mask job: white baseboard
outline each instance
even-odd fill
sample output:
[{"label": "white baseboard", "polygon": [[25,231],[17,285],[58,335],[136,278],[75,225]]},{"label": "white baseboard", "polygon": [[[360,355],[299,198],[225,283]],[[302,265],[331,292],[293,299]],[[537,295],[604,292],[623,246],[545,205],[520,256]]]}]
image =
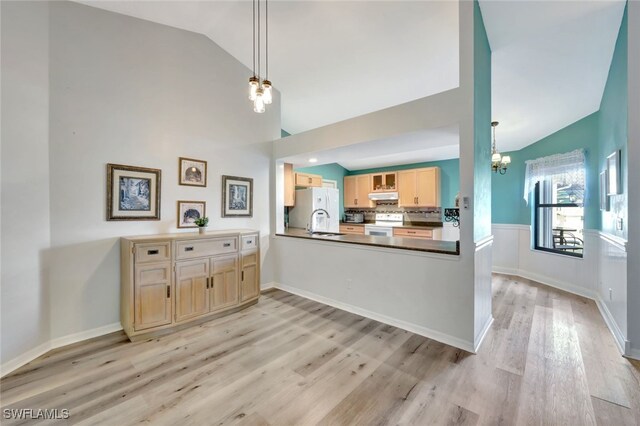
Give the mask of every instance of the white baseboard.
[{"label": "white baseboard", "polygon": [[640,361],[640,349],[629,349],[628,353],[625,356],[625,357]]},{"label": "white baseboard", "polygon": [[614,338],[616,345],[621,353],[624,354],[629,355],[630,349],[630,342],[626,340],[622,332],[619,328],[613,316],[607,306],[601,298],[600,296],[595,298],[596,304],[606,324]]},{"label": "white baseboard", "polygon": [[110,324],[89,330],[65,336],[48,341],[38,346],[3,364],[0,367],[0,377],[3,377],[37,358],[54,349],[65,346],[85,340],[122,330],[120,322]]},{"label": "white baseboard", "polygon": [[494,321],[494,317],[490,316],[480,332],[478,336],[476,336],[474,349],[474,353],[477,353],[485,337]]},{"label": "white baseboard", "polygon": [[590,299],[596,300],[596,293],[589,289],[564,282],[539,274],[520,269],[510,268],[506,268],[494,266],[491,270],[496,273],[518,276],[527,279],[577,295]]},{"label": "white baseboard", "polygon": [[444,333],[401,320],[338,301],[317,294],[279,283],[274,283],[274,287],[293,294],[361,316],[386,324],[394,326],[408,331],[437,341],[466,351],[472,353],[476,353],[473,343]]},{"label": "white baseboard", "polygon": [[24,353],[15,358],[4,363],[0,367],[0,377],[3,377],[8,374],[24,365],[41,356],[52,349],[51,342],[47,341]]},{"label": "white baseboard", "polygon": [[54,349],[96,337],[119,331],[123,329],[121,324],[118,322],[96,328],[69,335],[54,339],[51,342],[52,349]]},{"label": "white baseboard", "polygon": [[276,283],[273,281],[270,282],[261,284],[260,288],[261,292],[264,291],[271,289],[276,287]]}]

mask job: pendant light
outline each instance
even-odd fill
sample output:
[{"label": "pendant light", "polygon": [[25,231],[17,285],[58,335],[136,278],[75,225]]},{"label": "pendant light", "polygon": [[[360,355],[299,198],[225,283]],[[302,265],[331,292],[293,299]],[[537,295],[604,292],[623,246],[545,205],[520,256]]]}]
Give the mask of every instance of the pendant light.
[{"label": "pendant light", "polygon": [[[273,100],[272,91],[272,84],[268,78],[268,0],[264,0],[265,14],[265,78],[261,79],[260,71],[261,61],[261,13],[260,0],[253,0],[253,75],[249,79],[249,98],[254,104],[254,110],[257,114],[265,112],[265,105],[271,104]],[[257,65],[257,74],[256,71],[256,63]]]},{"label": "pendant light", "polygon": [[499,173],[503,175],[507,172],[507,168],[511,161],[510,156],[507,155],[503,156],[497,151],[496,144],[495,132],[499,122],[495,121],[491,123],[493,131],[493,135],[492,156],[491,160],[492,164],[492,169],[495,173]]}]

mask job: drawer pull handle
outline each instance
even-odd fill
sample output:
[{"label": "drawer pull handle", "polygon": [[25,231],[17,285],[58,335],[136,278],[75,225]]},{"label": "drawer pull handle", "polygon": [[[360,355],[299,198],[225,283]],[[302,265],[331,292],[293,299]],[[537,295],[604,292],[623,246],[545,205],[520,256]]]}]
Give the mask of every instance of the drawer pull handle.
[{"label": "drawer pull handle", "polygon": [[147,251],[147,255],[157,255],[159,252],[159,250],[155,249],[157,250],[149,250]]},{"label": "drawer pull handle", "polygon": [[254,242],[251,240],[247,240],[247,244],[251,244]]},{"label": "drawer pull handle", "polygon": [[417,232],[413,231],[408,231],[409,234],[414,234]]},{"label": "drawer pull handle", "polygon": [[225,243],[224,242],[223,247],[230,247],[231,245],[231,243]]},{"label": "drawer pull handle", "polygon": [[167,298],[170,298],[170,293],[171,287],[169,286],[167,286]]},{"label": "drawer pull handle", "polygon": [[195,250],[194,249],[194,247],[192,246],[188,246],[190,247],[185,247],[185,251],[187,252]]}]

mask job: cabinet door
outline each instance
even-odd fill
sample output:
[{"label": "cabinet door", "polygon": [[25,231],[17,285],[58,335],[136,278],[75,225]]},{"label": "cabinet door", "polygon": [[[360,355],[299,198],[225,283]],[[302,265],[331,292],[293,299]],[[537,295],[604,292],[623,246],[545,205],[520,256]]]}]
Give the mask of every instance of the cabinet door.
[{"label": "cabinet door", "polygon": [[368,196],[371,191],[371,175],[368,174],[364,175],[356,175],[356,207],[375,207],[375,203],[369,200]]},{"label": "cabinet door", "polygon": [[294,178],[293,165],[289,163],[284,163],[284,205],[290,207],[295,206],[295,185]]},{"label": "cabinet door", "polygon": [[353,208],[357,207],[357,203],[356,198],[357,200],[356,185],[356,176],[344,176],[344,182],[343,199],[345,208]]},{"label": "cabinet door", "polygon": [[322,187],[323,183],[323,177],[319,175],[309,175],[310,181],[310,185],[308,186],[315,187]]},{"label": "cabinet door", "polygon": [[260,287],[259,286],[259,257],[257,249],[256,251],[247,252],[243,252],[241,256],[242,257],[241,282],[241,300],[242,302],[259,296]]},{"label": "cabinet door", "polygon": [[211,259],[211,268],[212,272],[211,281],[209,292],[210,298],[210,311],[214,311],[238,304],[239,300],[238,271],[238,254],[221,256]]},{"label": "cabinet door", "polygon": [[135,330],[141,330],[168,324],[172,323],[171,265],[169,261],[164,263],[135,266],[134,305],[135,316],[134,323]]},{"label": "cabinet door", "polygon": [[440,207],[440,189],[439,168],[435,167],[430,168],[420,169],[416,170],[416,185],[417,207]]},{"label": "cabinet door", "polygon": [[398,206],[401,207],[416,207],[416,170],[406,170],[404,171],[398,171],[398,191],[399,195]]},{"label": "cabinet door", "polygon": [[209,312],[209,303],[207,291],[209,272],[209,259],[199,259],[197,260],[176,262],[176,321],[182,321],[196,317],[205,314]]}]

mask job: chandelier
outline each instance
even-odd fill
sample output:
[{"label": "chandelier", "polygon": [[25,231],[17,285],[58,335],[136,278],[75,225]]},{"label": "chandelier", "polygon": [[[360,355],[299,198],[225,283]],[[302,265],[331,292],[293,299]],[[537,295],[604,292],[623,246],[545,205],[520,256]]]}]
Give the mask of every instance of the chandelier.
[{"label": "chandelier", "polygon": [[493,135],[492,158],[491,157],[492,165],[492,169],[495,173],[499,173],[503,176],[507,171],[508,165],[510,164],[511,160],[510,156],[506,155],[503,156],[497,151],[496,146],[495,132],[497,125],[498,127],[499,122],[495,121],[491,123],[493,130]]},{"label": "chandelier", "polygon": [[[265,112],[265,105],[272,104],[272,85],[268,78],[268,0],[264,0],[265,46],[265,76],[262,80],[261,71],[261,13],[260,0],[253,0],[253,74],[249,79],[249,98],[253,103],[255,113],[261,113]],[[256,70],[256,63],[257,65],[257,73]]]}]

